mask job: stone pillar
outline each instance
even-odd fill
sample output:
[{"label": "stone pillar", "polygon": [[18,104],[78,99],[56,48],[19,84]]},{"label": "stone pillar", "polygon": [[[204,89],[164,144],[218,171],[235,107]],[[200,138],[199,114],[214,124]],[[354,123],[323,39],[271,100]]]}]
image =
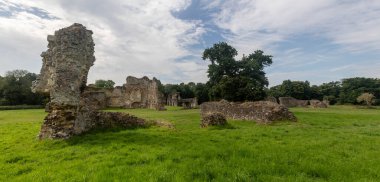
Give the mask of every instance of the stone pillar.
[{"label": "stone pillar", "polygon": [[51,101],[49,102],[50,111],[48,115],[44,120],[39,137],[42,138],[67,138],[73,135],[77,132],[75,129],[77,121],[76,120],[80,109],[81,94],[86,86],[88,71],[95,61],[94,52],[94,43],[92,37],[92,31],[86,29],[83,25],[76,23],[68,27],[56,31],[54,35],[49,35],[47,39],[48,41],[48,50],[42,53],[43,63],[41,73],[38,78],[33,84],[32,91],[37,92],[49,93]]}]

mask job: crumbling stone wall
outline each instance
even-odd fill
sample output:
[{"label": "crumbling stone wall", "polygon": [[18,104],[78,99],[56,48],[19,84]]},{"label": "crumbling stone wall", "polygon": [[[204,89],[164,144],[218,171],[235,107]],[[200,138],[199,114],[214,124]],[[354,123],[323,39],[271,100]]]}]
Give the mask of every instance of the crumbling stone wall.
[{"label": "crumbling stone wall", "polygon": [[184,109],[188,109],[197,108],[198,106],[198,101],[196,97],[193,98],[181,99],[178,101],[178,104],[184,108]]},{"label": "crumbling stone wall", "polygon": [[219,113],[215,112],[217,113],[211,113],[206,115],[202,117],[200,125],[201,127],[216,126],[221,126],[226,125],[228,124],[226,118],[223,113]]},{"label": "crumbling stone wall", "polygon": [[167,99],[167,103],[166,104],[170,106],[178,106],[179,99],[180,101],[181,99],[180,94],[179,92],[176,92],[172,93],[168,95],[166,101]]},{"label": "crumbling stone wall", "polygon": [[268,101],[246,102],[241,104],[237,103],[231,103],[223,100],[219,102],[206,102],[201,104],[201,114],[202,118],[206,116],[211,113],[223,113],[227,118],[231,119],[250,120],[254,120],[259,123],[271,123],[275,121],[289,120],[290,121],[296,121],[296,118],[292,112],[291,112],[285,107],[276,103]]},{"label": "crumbling stone wall", "polygon": [[198,106],[198,99],[196,97],[192,98],[186,98],[182,99],[179,92],[174,92],[168,95],[166,100],[166,104],[170,106],[181,106],[185,109],[197,108]]},{"label": "crumbling stone wall", "polygon": [[307,107],[309,105],[309,101],[307,100],[299,100],[292,97],[279,97],[280,104],[286,107]]},{"label": "crumbling stone wall", "polygon": [[123,95],[122,99],[124,100],[124,107],[129,108],[146,108],[155,109],[159,110],[163,108],[163,95],[158,89],[158,80],[154,77],[151,81],[148,77],[144,76],[143,78],[138,78],[130,76],[128,76],[126,80],[126,84],[124,86],[122,91]]},{"label": "crumbling stone wall", "polygon": [[267,97],[265,100],[268,101],[276,103],[278,103],[276,98],[272,96]]},{"label": "crumbling stone wall", "polygon": [[32,86],[32,91],[46,93],[50,94],[49,112],[43,122],[39,136],[41,138],[67,138],[84,132],[97,127],[105,127],[118,125],[124,127],[144,125],[145,121],[130,115],[122,113],[107,113],[96,110],[104,106],[103,100],[105,95],[101,93],[91,92],[85,92],[88,72],[95,60],[94,53],[94,43],[92,37],[92,31],[88,30],[81,24],[73,24],[73,25],[59,30],[53,35],[48,35],[48,50],[42,53],[43,63],[41,73]]},{"label": "crumbling stone wall", "polygon": [[310,100],[310,107],[313,108],[327,108],[327,104],[321,101],[317,100]]},{"label": "crumbling stone wall", "polygon": [[158,89],[158,82],[160,81],[155,78],[151,80],[145,76],[141,78],[131,77],[133,76],[128,76],[126,80],[126,84],[122,86],[117,86],[114,88],[103,88],[89,87],[85,89],[91,92],[103,92],[105,96],[104,101],[102,101],[106,103],[106,107],[134,108],[148,108],[153,109],[160,110],[164,109],[164,98],[162,93]]}]

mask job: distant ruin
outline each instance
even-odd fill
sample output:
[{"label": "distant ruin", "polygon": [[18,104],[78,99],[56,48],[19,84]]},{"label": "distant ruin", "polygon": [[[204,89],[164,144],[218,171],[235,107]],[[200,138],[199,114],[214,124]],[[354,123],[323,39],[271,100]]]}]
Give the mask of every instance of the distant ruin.
[{"label": "distant ruin", "polygon": [[166,104],[170,106],[181,106],[186,109],[198,108],[198,99],[196,97],[192,98],[188,98],[182,99],[179,92],[174,92],[168,95],[166,100]]},{"label": "distant ruin", "polygon": [[113,107],[122,108],[146,108],[160,110],[164,110],[164,97],[162,93],[158,89],[158,81],[155,77],[151,80],[145,76],[141,78],[137,78],[132,76],[128,76],[126,80],[126,84],[122,86],[118,86],[114,88],[105,88],[87,87],[85,91],[90,99],[95,103],[98,103],[99,108]]},{"label": "distant ruin", "polygon": [[299,100],[292,97],[279,97],[280,104],[285,106],[288,107],[307,107],[309,105],[309,101],[307,100]]},{"label": "distant ruin", "polygon": [[140,127],[147,126],[148,122],[142,119],[123,113],[109,113],[96,110],[103,105],[102,101],[107,96],[103,93],[99,92],[90,92],[86,91],[86,86],[88,71],[95,61],[94,52],[94,43],[92,37],[92,31],[86,29],[83,25],[76,23],[68,27],[56,31],[54,35],[49,35],[47,39],[48,41],[48,50],[42,53],[43,63],[39,77],[33,82],[32,91],[50,94],[49,113],[45,118],[40,131],[39,138],[69,138],[74,135],[80,134],[94,128],[123,127]]},{"label": "distant ruin", "polygon": [[227,118],[231,119],[244,120],[253,120],[258,123],[262,123],[266,124],[278,121],[295,121],[297,120],[293,113],[289,111],[286,107],[270,101],[263,101],[239,103],[234,103],[223,100],[219,102],[206,102],[201,104],[201,114],[202,118],[210,114],[215,113],[220,113],[224,114]]},{"label": "distant ruin", "polygon": [[320,108],[327,108],[328,106],[328,105],[325,100],[324,102],[317,100],[299,100],[292,97],[279,97],[280,104],[284,106],[289,108],[290,107],[303,107]]}]

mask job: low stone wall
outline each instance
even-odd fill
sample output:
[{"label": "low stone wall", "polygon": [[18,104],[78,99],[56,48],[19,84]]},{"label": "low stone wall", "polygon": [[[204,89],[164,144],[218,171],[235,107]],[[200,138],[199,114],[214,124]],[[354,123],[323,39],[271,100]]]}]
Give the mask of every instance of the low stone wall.
[{"label": "low stone wall", "polygon": [[280,104],[286,107],[307,107],[309,105],[309,101],[307,100],[299,100],[292,97],[279,97]]},{"label": "low stone wall", "polygon": [[327,104],[321,101],[317,100],[310,100],[310,107],[313,108],[327,108],[328,107]]},{"label": "low stone wall", "polygon": [[227,118],[231,119],[248,120],[254,120],[259,123],[271,123],[275,121],[289,120],[290,121],[296,121],[296,118],[292,112],[291,112],[285,107],[273,102],[267,101],[249,102],[241,103],[241,104],[226,102],[228,101],[221,101],[219,102],[206,102],[201,104],[201,113],[202,117],[204,117],[211,113],[215,113],[216,112],[224,114]]},{"label": "low stone wall", "polygon": [[66,139],[72,136],[84,133],[93,129],[102,128],[100,129],[118,127],[125,128],[146,127],[152,124],[145,120],[126,113],[114,112],[107,112],[97,111],[87,106],[82,106],[78,108],[68,105],[58,105],[50,104],[50,113],[45,117],[39,136],[40,139],[50,138],[54,139],[59,138]]}]

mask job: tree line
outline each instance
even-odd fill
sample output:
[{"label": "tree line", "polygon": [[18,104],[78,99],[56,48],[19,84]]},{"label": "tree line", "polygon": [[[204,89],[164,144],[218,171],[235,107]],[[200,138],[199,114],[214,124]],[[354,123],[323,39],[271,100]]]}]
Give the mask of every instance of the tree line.
[{"label": "tree line", "polygon": [[0,105],[45,105],[48,101],[48,97],[40,94],[31,92],[32,81],[37,80],[37,74],[28,72],[27,70],[14,70],[12,71],[7,71],[4,77],[0,75]]},{"label": "tree line", "polygon": [[[332,104],[358,104],[364,100],[361,98],[377,98],[373,103],[379,105],[380,103],[380,79],[374,78],[361,78],[361,77],[342,79],[341,81],[335,81],[318,85],[312,85],[307,81],[297,81],[285,80],[279,85],[268,88],[269,83],[263,68],[272,65],[272,56],[264,54],[263,50],[257,50],[248,55],[243,55],[240,60],[236,59],[238,52],[236,49],[224,42],[220,42],[203,51],[202,59],[209,62],[207,74],[209,80],[205,83],[197,83],[163,84],[159,83],[159,89],[166,97],[175,92],[179,92],[182,98],[190,98],[197,97],[199,102],[216,101],[223,99],[236,102],[264,100],[267,96],[280,97],[293,97],[297,99],[308,100],[314,99],[323,100],[327,100]],[[36,73],[31,73],[25,70],[13,70],[6,73],[4,77],[0,77],[0,105],[18,105],[22,104],[35,105],[40,105],[47,102],[48,97],[43,95],[32,93],[30,88],[32,83],[37,77]],[[96,80],[95,87],[113,88],[115,83],[111,80]],[[358,98],[365,93],[368,94]]]},{"label": "tree line", "polygon": [[347,78],[340,81],[336,81],[320,84],[322,85],[312,85],[307,81],[296,81],[286,80],[282,82],[282,84],[272,87],[267,90],[267,95],[275,97],[293,97],[297,99],[308,100],[313,99],[324,100],[328,100],[332,104],[359,104],[362,102],[357,98],[365,93],[372,94],[375,98],[379,98],[374,100],[374,104],[379,105],[380,103],[380,79],[374,78],[370,78],[356,77],[354,78]]}]

